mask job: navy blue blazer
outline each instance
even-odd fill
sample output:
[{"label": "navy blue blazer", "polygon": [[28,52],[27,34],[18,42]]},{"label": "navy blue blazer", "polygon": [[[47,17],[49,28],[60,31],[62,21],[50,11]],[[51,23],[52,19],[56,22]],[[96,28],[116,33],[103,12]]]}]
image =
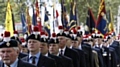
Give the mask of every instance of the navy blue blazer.
[{"label": "navy blue blazer", "polygon": [[70,58],[66,56],[60,55],[58,56],[62,58],[62,62],[64,66],[65,67],[74,67],[73,64],[73,62],[71,58]]},{"label": "navy blue blazer", "polygon": [[74,49],[77,51],[78,51],[80,59],[80,67],[86,67],[85,55],[84,51],[76,48],[71,48]]},{"label": "navy blue blazer", "polygon": [[19,59],[20,57],[20,59],[24,57],[28,56],[28,55],[20,52],[18,56]]},{"label": "navy blue blazer", "polygon": [[114,48],[109,47],[109,51],[111,55],[109,57],[110,63],[110,67],[117,67],[117,58],[116,53]]},{"label": "navy blue blazer", "polygon": [[84,50],[86,63],[87,66],[85,67],[93,67],[93,63],[92,54],[92,50],[91,45],[84,43],[81,45],[82,47],[83,52]]},{"label": "navy blue blazer", "polygon": [[79,53],[76,51],[67,47],[66,48],[64,54],[66,56],[72,59],[73,61],[73,63],[74,67],[79,67],[79,62],[80,64],[79,59]]},{"label": "navy blue blazer", "polygon": [[[54,59],[44,56],[40,54],[40,56],[38,62],[37,67],[56,67],[56,65]],[[27,57],[22,58],[22,60],[28,62],[29,60],[29,56],[25,56]]]},{"label": "navy blue blazer", "polygon": [[113,48],[114,48],[117,56],[117,64],[120,64],[120,46],[119,42],[115,41],[109,46]]},{"label": "navy blue blazer", "polygon": [[105,67],[105,66],[102,53],[102,49],[97,47],[92,49],[94,50],[98,53],[99,65],[101,67]]},{"label": "navy blue blazer", "polygon": [[[16,67],[37,67],[29,63],[23,61],[19,59],[18,62],[18,66]],[[0,67],[4,67],[4,63],[0,61]]]},{"label": "navy blue blazer", "polygon": [[53,55],[49,53],[48,52],[48,57],[53,58],[55,60],[56,64],[57,67],[64,67],[62,62],[62,58],[61,58],[58,56]]}]

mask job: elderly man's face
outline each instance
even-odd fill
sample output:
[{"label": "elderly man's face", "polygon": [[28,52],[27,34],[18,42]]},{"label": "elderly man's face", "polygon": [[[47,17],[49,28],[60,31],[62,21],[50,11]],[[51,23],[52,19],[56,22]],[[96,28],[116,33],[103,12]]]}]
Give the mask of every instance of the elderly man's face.
[{"label": "elderly man's face", "polygon": [[9,65],[13,63],[16,59],[18,57],[19,51],[11,47],[12,48],[0,48],[0,55],[1,59],[4,63]]}]

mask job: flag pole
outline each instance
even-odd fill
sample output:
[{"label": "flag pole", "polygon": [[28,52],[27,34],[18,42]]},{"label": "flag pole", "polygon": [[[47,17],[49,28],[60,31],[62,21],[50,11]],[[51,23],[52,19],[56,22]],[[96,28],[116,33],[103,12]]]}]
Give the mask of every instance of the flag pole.
[{"label": "flag pole", "polygon": [[63,16],[63,11],[64,7],[63,9],[64,4],[63,0],[61,0],[61,19],[62,25],[64,28]]},{"label": "flag pole", "polygon": [[53,32],[55,32],[55,13],[54,15],[55,11],[55,0],[53,2]]},{"label": "flag pole", "polygon": [[118,10],[117,22],[117,36],[118,34],[119,36],[120,32],[119,30],[120,30],[119,26],[120,28],[120,22],[119,24],[120,20],[120,4]]}]

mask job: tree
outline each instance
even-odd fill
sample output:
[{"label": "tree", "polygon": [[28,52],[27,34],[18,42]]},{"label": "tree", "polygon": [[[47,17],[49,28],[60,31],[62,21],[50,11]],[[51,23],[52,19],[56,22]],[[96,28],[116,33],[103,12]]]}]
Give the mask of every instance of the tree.
[{"label": "tree", "polygon": [[[100,0],[76,0],[77,5],[77,9],[79,21],[81,24],[81,22],[85,23],[86,21],[87,11],[88,7],[87,4],[89,4],[93,12],[96,19],[97,19],[98,10],[100,2]],[[120,0],[105,0],[106,6],[106,11],[110,10],[109,9],[110,6],[112,8],[112,12],[114,16],[116,16],[118,12],[118,7],[120,3]],[[70,1],[72,0],[65,0],[66,2],[66,6],[69,13],[70,8],[69,10],[70,6]]]},{"label": "tree", "polygon": [[[87,10],[88,9],[87,2],[89,4],[93,12],[96,19],[97,19],[98,10],[99,6],[100,0],[75,0],[77,4],[77,11],[80,24],[81,22],[85,23],[86,22]],[[20,17],[21,8],[23,8],[25,12],[26,5],[24,4],[26,0],[10,0],[10,1],[14,15],[15,19],[15,22],[21,22]],[[112,8],[112,12],[114,16],[116,16],[118,12],[118,5],[120,4],[120,0],[105,0],[106,6],[106,8],[107,12],[110,6]],[[7,1],[8,0],[0,0],[0,24],[4,24],[5,20],[6,9]],[[73,1],[71,0],[64,0],[66,4],[67,11],[69,14],[70,10],[70,1]],[[34,1],[35,0],[31,0],[33,4]]]}]

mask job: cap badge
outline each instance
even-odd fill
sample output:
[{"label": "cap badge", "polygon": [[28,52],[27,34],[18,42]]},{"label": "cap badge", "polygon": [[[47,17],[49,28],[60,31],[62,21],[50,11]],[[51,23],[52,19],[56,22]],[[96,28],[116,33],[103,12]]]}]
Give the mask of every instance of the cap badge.
[{"label": "cap badge", "polygon": [[54,40],[55,42],[56,44],[56,39]]},{"label": "cap badge", "polygon": [[35,35],[36,40],[37,39],[37,35]]},{"label": "cap badge", "polygon": [[45,37],[44,40],[45,41],[46,41]]},{"label": "cap badge", "polygon": [[10,44],[8,41],[6,44],[9,48]]}]

